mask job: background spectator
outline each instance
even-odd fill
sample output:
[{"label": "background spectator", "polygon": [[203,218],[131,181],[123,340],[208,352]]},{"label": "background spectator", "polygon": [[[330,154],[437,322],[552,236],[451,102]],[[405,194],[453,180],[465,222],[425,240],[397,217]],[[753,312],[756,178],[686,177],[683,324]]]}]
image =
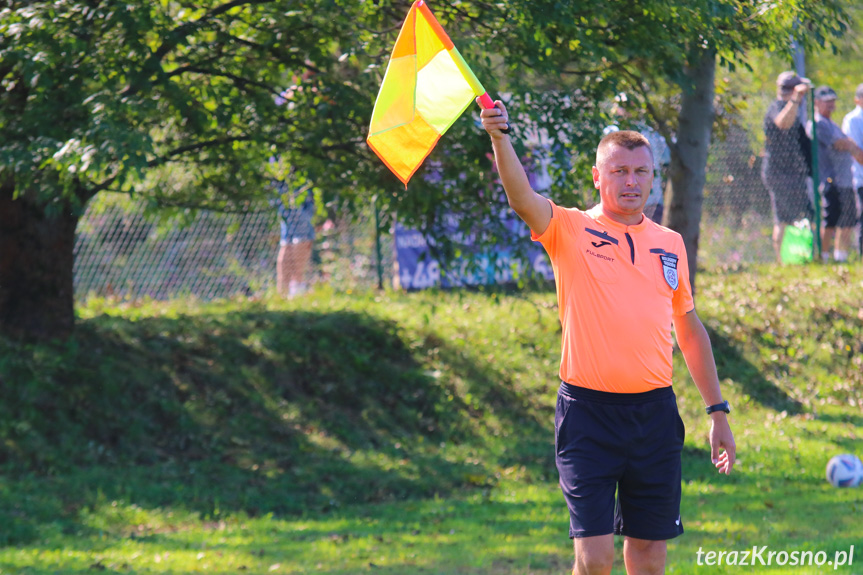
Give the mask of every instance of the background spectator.
[{"label": "background spectator", "polygon": [[313,193],[308,187],[293,189],[287,184],[283,182],[278,184],[279,195],[278,208],[281,232],[280,237],[280,249],[277,261],[277,291],[281,296],[292,297],[300,294],[307,290],[306,276],[311,258],[315,231],[312,223],[312,219],[315,211]]},{"label": "background spectator", "polygon": [[822,239],[822,260],[829,261],[832,249],[834,259],[838,262],[847,262],[853,231],[857,216],[852,170],[853,158],[863,159],[863,152],[852,140],[845,136],[842,130],[831,118],[836,106],[837,95],[833,89],[828,86],[820,86],[815,91],[816,126],[819,149],[819,168],[824,220]]},{"label": "background spectator", "polygon": [[[863,148],[863,82],[857,86],[854,100],[857,107],[845,116],[842,126],[843,131],[859,148]],[[857,235],[857,243],[858,253],[863,257],[863,164],[856,157],[853,166],[853,185],[857,192],[857,212],[858,216]]]},{"label": "background spectator", "polygon": [[773,243],[776,260],[781,264],[781,248],[786,226],[811,214],[812,208],[807,183],[809,167],[805,150],[809,141],[799,117],[799,108],[810,85],[807,79],[798,77],[794,72],[782,72],[777,79],[777,100],[770,105],[764,119],[765,153],[762,165],[762,179],[769,194],[774,218]]}]

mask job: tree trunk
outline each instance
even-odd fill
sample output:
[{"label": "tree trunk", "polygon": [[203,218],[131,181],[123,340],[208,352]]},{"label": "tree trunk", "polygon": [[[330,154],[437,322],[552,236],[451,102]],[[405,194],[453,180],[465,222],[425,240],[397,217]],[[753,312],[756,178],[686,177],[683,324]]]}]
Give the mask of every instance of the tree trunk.
[{"label": "tree trunk", "polygon": [[697,266],[697,257],[706,169],[714,115],[713,103],[715,91],[715,51],[701,51],[694,56],[689,67],[685,69],[687,85],[682,85],[681,107],[678,118],[677,141],[670,146],[671,152],[670,174],[671,188],[668,208],[663,219],[663,224],[681,234],[685,244],[689,265],[689,277],[694,292]]},{"label": "tree trunk", "polygon": [[63,203],[52,205],[49,212],[46,205],[29,199],[24,195],[14,198],[14,186],[7,183],[0,187],[0,333],[16,339],[43,340],[68,337],[74,326],[74,300],[73,271],[75,230],[79,218],[78,211]]}]

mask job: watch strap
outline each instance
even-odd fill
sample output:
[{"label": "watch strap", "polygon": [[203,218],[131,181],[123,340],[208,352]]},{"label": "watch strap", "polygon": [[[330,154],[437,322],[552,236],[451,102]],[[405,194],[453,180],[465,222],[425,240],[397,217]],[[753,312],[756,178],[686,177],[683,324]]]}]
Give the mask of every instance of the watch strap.
[{"label": "watch strap", "polygon": [[717,404],[706,407],[706,412],[708,415],[714,412],[718,411],[722,411],[726,413],[726,414],[730,413],[730,407],[727,400]]}]

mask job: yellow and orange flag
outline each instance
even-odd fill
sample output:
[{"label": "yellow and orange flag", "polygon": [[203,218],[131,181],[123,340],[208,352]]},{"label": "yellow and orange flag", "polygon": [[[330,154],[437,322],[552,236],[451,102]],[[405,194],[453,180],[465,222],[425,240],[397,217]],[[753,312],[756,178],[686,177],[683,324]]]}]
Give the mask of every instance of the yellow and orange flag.
[{"label": "yellow and orange flag", "polygon": [[396,176],[406,185],[409,180],[432,150],[440,138],[477,96],[481,96],[483,107],[493,108],[493,102],[424,1],[416,0],[411,7],[394,47],[374,108],[367,143]]}]

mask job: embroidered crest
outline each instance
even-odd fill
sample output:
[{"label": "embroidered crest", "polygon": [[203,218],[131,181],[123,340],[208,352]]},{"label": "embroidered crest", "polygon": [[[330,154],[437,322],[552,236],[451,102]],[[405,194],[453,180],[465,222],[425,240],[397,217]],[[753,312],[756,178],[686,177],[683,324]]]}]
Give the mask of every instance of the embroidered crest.
[{"label": "embroidered crest", "polygon": [[662,264],[663,275],[666,282],[671,288],[672,290],[676,290],[679,285],[679,280],[677,266],[677,262],[678,258],[677,255],[666,252],[659,256]]}]

